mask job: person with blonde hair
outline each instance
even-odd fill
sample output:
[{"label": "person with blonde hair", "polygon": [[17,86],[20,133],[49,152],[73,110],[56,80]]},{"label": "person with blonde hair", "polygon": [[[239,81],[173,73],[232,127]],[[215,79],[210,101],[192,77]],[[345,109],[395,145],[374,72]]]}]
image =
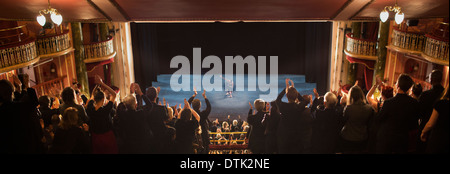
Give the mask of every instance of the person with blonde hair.
[{"label": "person with blonde hair", "polygon": [[78,126],[78,110],[73,107],[68,107],[64,112],[61,120],[55,132],[54,137],[53,143],[49,151],[50,154],[86,154],[90,153],[91,144],[90,144],[88,131],[90,127],[85,124],[84,123],[82,127]]},{"label": "person with blonde hair", "polygon": [[[312,147],[311,146],[312,153],[321,154],[331,154],[336,153],[336,149],[339,138],[339,133],[342,127],[342,113],[337,108],[338,100],[336,95],[332,92],[327,92],[323,97],[319,97],[319,95],[316,90],[314,90],[315,96],[314,103],[319,105],[319,107],[315,107],[315,105],[311,108],[318,108],[316,109],[312,109],[315,114],[315,118],[313,122],[313,126]],[[322,103],[319,103],[322,98],[323,102],[323,107],[320,107]]]},{"label": "person with blonde hair", "polygon": [[374,115],[374,111],[372,107],[366,102],[365,96],[362,90],[359,86],[354,86],[349,90],[349,94],[347,100],[347,105],[344,109],[343,113],[344,125],[340,133],[341,137],[340,148],[341,152],[346,153],[359,153],[363,152],[366,148],[369,132],[368,131],[371,124],[372,119]]},{"label": "person with blonde hair", "polygon": [[266,105],[264,100],[260,99],[255,99],[254,104],[257,113],[253,114],[253,108],[250,102],[249,101],[250,109],[248,114],[248,118],[247,122],[251,127],[249,135],[249,148],[253,154],[261,154],[265,152],[265,125],[262,124],[262,121],[266,112],[264,112],[264,109]]}]

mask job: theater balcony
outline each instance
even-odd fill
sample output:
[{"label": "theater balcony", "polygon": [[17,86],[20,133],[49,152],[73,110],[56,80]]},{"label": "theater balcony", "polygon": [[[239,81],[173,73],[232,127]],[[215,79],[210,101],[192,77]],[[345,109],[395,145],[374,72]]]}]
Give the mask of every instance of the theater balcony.
[{"label": "theater balcony", "polygon": [[31,38],[25,31],[26,25],[19,26],[4,28],[0,28],[0,73],[9,72],[9,71],[29,66],[34,64],[39,61],[40,58],[36,50],[35,39]]},{"label": "theater balcony", "polygon": [[[427,76],[432,69],[439,69],[443,70],[444,74],[448,74],[449,59],[449,54],[448,23],[440,21],[426,20],[421,20],[418,26],[407,26],[401,25],[392,28],[391,41],[389,45],[387,46],[388,52],[386,59],[385,77],[389,79],[396,79],[400,74],[405,73],[410,74],[416,83],[421,83],[425,90],[431,88],[431,84],[427,80]],[[444,76],[444,85],[448,80],[448,75]],[[390,84],[394,85],[394,80],[390,80]]]},{"label": "theater balcony", "polygon": [[41,57],[41,59],[46,59],[50,58],[64,55],[74,51],[74,49],[71,45],[70,41],[69,30],[66,30],[61,33],[43,36],[38,37],[36,41],[37,49],[38,53]]},{"label": "theater balcony", "polygon": [[[346,40],[344,50],[345,55],[347,60],[351,63],[360,64],[363,72],[362,74],[364,81],[364,86],[372,86],[372,78],[374,71],[374,67],[376,63],[377,59],[377,40],[368,39],[364,39],[355,37],[353,33],[347,33],[346,36]],[[350,87],[353,85],[346,85],[346,87]]]},{"label": "theater balcony", "polygon": [[346,46],[344,51],[346,55],[351,57],[354,58],[366,60],[370,60],[375,61],[377,58],[376,53],[377,55],[377,42],[376,40],[364,39],[353,37],[353,33],[348,33],[346,36]]},{"label": "theater balcony", "polygon": [[427,34],[416,32],[411,32],[402,30],[398,28],[394,28],[392,34],[392,42],[387,48],[394,51],[404,53],[404,54],[415,55],[419,59],[433,63],[447,66],[449,65],[448,58],[449,42],[448,37],[443,36],[439,37],[432,34]]},{"label": "theater balcony", "polygon": [[114,37],[110,36],[107,40],[103,41],[90,43],[88,44],[84,44],[84,54],[85,52],[84,62],[87,64],[93,64],[97,63],[111,60],[116,55],[116,51],[114,49],[113,42],[113,38]]}]

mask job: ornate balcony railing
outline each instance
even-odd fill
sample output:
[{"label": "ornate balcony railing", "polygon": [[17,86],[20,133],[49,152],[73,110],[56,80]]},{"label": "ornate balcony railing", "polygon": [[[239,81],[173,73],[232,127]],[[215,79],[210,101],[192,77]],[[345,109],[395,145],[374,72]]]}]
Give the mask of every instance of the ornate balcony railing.
[{"label": "ornate balcony railing", "polygon": [[449,61],[449,40],[447,39],[441,39],[428,34],[424,36],[426,37],[426,39],[425,48],[424,46],[423,54],[432,58],[442,61]]},{"label": "ornate balcony railing", "polygon": [[84,45],[85,61],[86,63],[90,63],[94,62],[101,61],[114,57],[116,53],[114,50],[113,41],[113,37],[112,37],[105,41],[104,41],[87,44]]},{"label": "ornate balcony railing", "polygon": [[350,55],[355,56],[358,58],[365,58],[372,59],[376,56],[377,52],[377,41],[373,40],[362,39],[356,38],[353,37],[353,33],[348,33],[346,36],[347,40],[346,45],[346,49],[345,51],[347,55],[352,54]]},{"label": "ornate balcony railing", "polygon": [[35,40],[31,39],[25,42],[21,42],[14,45],[10,45],[6,47],[0,47],[0,72],[3,72],[13,70],[19,68],[25,67],[37,62],[39,59],[39,57],[36,51]]},{"label": "ornate balcony railing", "polygon": [[398,29],[394,28],[392,34],[392,42],[391,42],[393,46],[408,50],[416,51],[420,52],[423,51],[424,45],[426,39],[423,34],[419,33],[410,32],[402,31]]},{"label": "ornate balcony railing", "polygon": [[56,88],[62,91],[63,90],[65,85],[64,86],[64,81],[67,76],[65,74],[64,76],[53,79],[42,83],[37,84],[37,85],[31,87],[35,89],[38,96],[47,95],[48,95],[48,92],[51,91],[52,88]]},{"label": "ornate balcony railing", "polygon": [[70,40],[69,31],[67,30],[63,32],[63,33],[55,35],[40,37],[39,36],[36,42],[37,50],[39,55],[46,55],[60,52],[68,49],[71,47]]}]

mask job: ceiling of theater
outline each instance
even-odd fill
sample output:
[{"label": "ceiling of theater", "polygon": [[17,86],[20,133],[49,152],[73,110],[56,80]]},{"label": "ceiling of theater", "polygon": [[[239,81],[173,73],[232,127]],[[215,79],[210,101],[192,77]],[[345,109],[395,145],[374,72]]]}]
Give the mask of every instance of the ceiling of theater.
[{"label": "ceiling of theater", "polygon": [[[106,21],[158,21],[162,22],[181,21],[222,21],[226,22],[241,21],[301,21],[306,20],[310,21],[335,20],[379,20],[379,13],[383,10],[385,6],[394,4],[396,0],[50,0],[51,6],[59,11],[62,15],[65,21],[97,22]],[[449,18],[449,0],[398,0],[398,5],[402,7],[406,19],[429,18],[442,17]],[[47,0],[0,0],[0,20],[34,20],[38,14],[39,10],[46,9],[48,4]]]}]

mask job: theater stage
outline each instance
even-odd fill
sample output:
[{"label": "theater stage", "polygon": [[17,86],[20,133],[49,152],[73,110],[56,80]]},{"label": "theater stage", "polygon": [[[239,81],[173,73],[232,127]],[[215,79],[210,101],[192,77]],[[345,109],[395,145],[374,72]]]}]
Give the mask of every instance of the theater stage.
[{"label": "theater stage", "polygon": [[[247,75],[234,75],[235,85],[237,80],[241,78],[245,81],[244,91],[234,91],[232,99],[227,96],[225,91],[207,91],[206,95],[211,104],[212,108],[209,118],[214,121],[217,118],[222,121],[226,119],[229,114],[231,119],[237,119],[239,114],[242,120],[246,120],[249,109],[248,103],[253,101],[259,98],[261,94],[269,94],[269,91],[260,91],[257,84],[256,87],[256,91],[248,91],[248,79]],[[188,99],[195,93],[192,91],[193,77],[195,75],[190,75],[191,87],[191,91],[173,91],[170,85],[170,79],[173,74],[162,74],[157,76],[157,81],[152,83],[154,87],[160,87],[161,89],[159,96],[161,103],[164,98],[171,106],[182,103],[185,98]],[[313,94],[313,89],[317,87],[315,83],[305,83],[305,76],[301,75],[283,74],[278,76],[277,83],[273,83],[271,89],[277,85],[278,90],[273,95],[260,98],[262,99],[269,102],[275,100],[280,91],[285,88],[285,79],[290,78],[294,83],[297,90],[303,95],[307,94],[308,95]],[[202,95],[203,89],[197,89],[198,93],[196,97],[198,99],[202,102],[202,110],[206,108]],[[225,89],[225,81],[222,82],[223,89]],[[268,76],[265,81],[269,82],[270,78]],[[288,102],[285,96],[282,100]],[[181,77],[180,82],[181,84]]]}]

